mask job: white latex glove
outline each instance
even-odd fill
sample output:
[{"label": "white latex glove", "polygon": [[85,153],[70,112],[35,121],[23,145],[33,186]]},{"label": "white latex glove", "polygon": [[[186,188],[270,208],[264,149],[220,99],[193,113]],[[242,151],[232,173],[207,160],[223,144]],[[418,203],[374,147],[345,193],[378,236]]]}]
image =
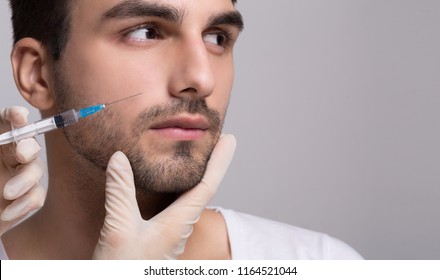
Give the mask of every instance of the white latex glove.
[{"label": "white latex glove", "polygon": [[[45,201],[46,195],[46,189],[39,182],[43,175],[44,170],[44,166],[38,155],[41,148],[34,138],[22,139],[18,144],[13,143],[0,146],[0,189],[2,194],[0,198],[0,235],[7,231],[30,212],[41,207]],[[13,107],[0,110],[0,133],[11,130],[11,124],[17,127],[27,124],[27,117],[29,113],[27,109],[23,107]]]},{"label": "white latex glove", "polygon": [[122,152],[118,152],[113,155],[109,162],[107,170],[106,195],[106,215],[100,238],[94,252],[94,259],[174,259],[183,252],[186,241],[192,232],[193,226],[198,220],[202,212],[215,193],[232,159],[236,145],[235,137],[231,135],[223,135],[215,147],[208,164],[207,170],[201,182],[197,186],[183,194],[172,204],[154,217],[147,221],[142,219],[136,199],[133,176],[129,161]]}]

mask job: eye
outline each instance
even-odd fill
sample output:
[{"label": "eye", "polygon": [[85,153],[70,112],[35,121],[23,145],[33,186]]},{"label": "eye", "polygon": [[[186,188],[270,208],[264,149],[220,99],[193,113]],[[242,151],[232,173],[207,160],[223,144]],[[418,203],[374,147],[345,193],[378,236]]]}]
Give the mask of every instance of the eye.
[{"label": "eye", "polygon": [[148,25],[144,25],[138,26],[127,31],[124,35],[125,39],[131,40],[135,42],[143,42],[151,40],[156,40],[161,38],[160,33],[157,28],[153,25],[149,24]]},{"label": "eye", "polygon": [[204,41],[211,44],[220,46],[221,47],[228,47],[232,40],[229,34],[225,32],[217,32],[219,33],[214,33],[206,34],[204,37]]}]

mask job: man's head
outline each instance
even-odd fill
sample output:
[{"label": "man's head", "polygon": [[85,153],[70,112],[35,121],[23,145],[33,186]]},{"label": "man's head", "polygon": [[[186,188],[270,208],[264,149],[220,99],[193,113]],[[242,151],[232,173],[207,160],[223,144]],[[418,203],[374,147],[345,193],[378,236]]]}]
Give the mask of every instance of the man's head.
[{"label": "man's head", "polygon": [[201,179],[211,152],[220,134],[231,91],[233,78],[232,48],[242,27],[242,21],[231,0],[196,1],[192,0],[83,0],[57,1],[10,0],[13,11],[14,33],[16,42],[12,57],[16,82],[22,94],[32,105],[49,114],[59,111],[113,101],[140,92],[144,93],[130,101],[112,106],[103,113],[85,119],[78,125],[64,131],[71,151],[104,170],[111,155],[118,150],[125,152],[131,161],[138,187],[153,191],[165,192],[183,191],[193,186]]}]

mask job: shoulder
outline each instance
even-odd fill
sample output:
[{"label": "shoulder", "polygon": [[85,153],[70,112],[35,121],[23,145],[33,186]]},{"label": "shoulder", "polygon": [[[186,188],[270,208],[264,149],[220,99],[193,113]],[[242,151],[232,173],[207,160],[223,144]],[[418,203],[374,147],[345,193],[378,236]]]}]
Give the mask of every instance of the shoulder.
[{"label": "shoulder", "polygon": [[345,243],[328,235],[267,219],[220,208],[218,210],[223,216],[225,220],[228,232],[232,257],[234,259],[363,259],[358,253]]}]

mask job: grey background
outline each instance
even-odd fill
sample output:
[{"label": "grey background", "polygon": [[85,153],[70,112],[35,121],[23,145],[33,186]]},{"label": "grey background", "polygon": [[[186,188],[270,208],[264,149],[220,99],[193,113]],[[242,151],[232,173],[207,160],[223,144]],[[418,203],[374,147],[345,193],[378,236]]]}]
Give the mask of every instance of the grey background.
[{"label": "grey background", "polygon": [[[236,79],[225,131],[234,133],[239,141],[235,158],[213,204],[238,210],[327,233],[345,241],[369,259],[440,259],[440,109],[440,0],[277,0],[239,0],[238,7],[244,15],[246,27],[236,48]],[[9,14],[6,0],[0,4],[0,72],[1,94],[0,107],[23,104],[12,80],[9,60],[10,44]],[[39,116],[34,110],[33,120]]]}]

